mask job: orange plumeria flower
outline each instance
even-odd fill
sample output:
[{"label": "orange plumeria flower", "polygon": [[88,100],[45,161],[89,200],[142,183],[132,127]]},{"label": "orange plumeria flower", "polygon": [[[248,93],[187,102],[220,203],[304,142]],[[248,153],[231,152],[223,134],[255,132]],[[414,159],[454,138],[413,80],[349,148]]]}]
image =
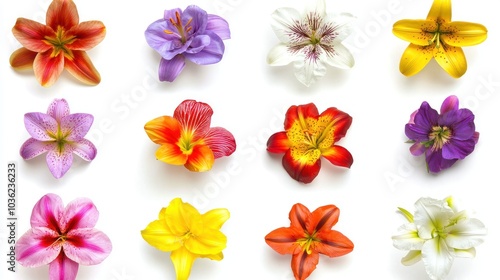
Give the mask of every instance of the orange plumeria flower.
[{"label": "orange plumeria flower", "polygon": [[296,280],[304,280],[313,272],[317,265],[319,260],[319,254],[323,254],[330,257],[338,257],[349,253],[353,250],[354,246],[351,240],[339,232],[331,229],[337,223],[339,216],[339,209],[334,205],[328,205],[320,207],[311,213],[308,208],[298,202],[292,208],[289,214],[290,223],[290,227],[282,227],[274,230],[265,236],[265,240],[268,245],[277,252],[281,254],[292,254],[291,266]]},{"label": "orange plumeria flower", "polygon": [[288,109],[284,123],[285,131],[272,134],[267,143],[267,150],[272,153],[285,153],[282,162],[285,169],[292,178],[303,183],[310,183],[319,173],[321,166],[321,157],[325,158],[333,164],[336,165],[349,168],[353,162],[353,158],[348,150],[335,144],[344,137],[352,122],[352,117],[332,106],[319,115],[317,107],[312,103],[304,105],[292,106]]},{"label": "orange plumeria flower", "polygon": [[162,116],[149,121],[144,127],[147,134],[154,143],[161,145],[156,152],[156,158],[164,162],[175,165],[184,165],[189,171],[201,172],[210,170],[214,164],[214,160],[223,156],[229,156],[236,150],[236,143],[232,134],[224,128],[218,127],[210,127],[211,117],[213,113],[212,109],[208,104],[191,100],[185,100],[175,109],[173,117],[169,116]]},{"label": "orange plumeria flower", "polygon": [[33,68],[36,79],[43,86],[48,87],[55,83],[65,68],[77,79],[89,85],[97,85],[101,80],[100,75],[85,52],[101,42],[105,38],[106,29],[101,21],[88,21],[79,23],[79,16],[76,6],[72,0],[53,0],[47,11],[45,25],[35,21],[23,18],[18,18],[16,23],[12,30],[13,34],[23,47],[15,51],[10,58],[10,63],[13,68],[20,69]]}]

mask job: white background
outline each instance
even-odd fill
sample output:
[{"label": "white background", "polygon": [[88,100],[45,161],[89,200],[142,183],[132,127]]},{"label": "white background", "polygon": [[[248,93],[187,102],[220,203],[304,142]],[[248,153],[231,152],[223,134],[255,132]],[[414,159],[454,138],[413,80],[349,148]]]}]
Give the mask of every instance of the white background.
[{"label": "white background", "polygon": [[[185,1],[76,1],[81,21],[100,20],[107,26],[107,35],[103,42],[88,53],[102,77],[102,82],[96,87],[84,86],[65,72],[51,88],[43,88],[38,84],[32,72],[15,72],[8,63],[10,54],[20,46],[10,31],[18,16],[44,22],[49,0],[0,1],[0,77],[2,183],[6,186],[7,163],[13,161],[18,165],[17,218],[17,237],[29,229],[29,219],[33,205],[46,193],[57,193],[66,203],[78,197],[90,197],[101,213],[96,227],[112,238],[113,251],[103,263],[97,266],[81,266],[77,279],[129,280],[148,279],[176,279],[169,253],[158,251],[143,240],[140,233],[174,197],[178,197],[198,207],[201,212],[220,207],[229,208],[231,216],[222,229],[229,239],[221,263],[200,258],[195,262],[190,279],[266,279],[291,280],[290,255],[281,256],[265,244],[264,236],[273,229],[289,225],[288,214],[294,203],[301,202],[312,210],[327,204],[336,204],[341,210],[340,220],[334,227],[355,242],[354,252],[334,260],[322,256],[316,269],[308,279],[427,279],[422,262],[408,268],[400,264],[400,259],[407,253],[393,248],[391,237],[405,220],[396,210],[399,205],[413,212],[413,203],[422,196],[442,198],[452,194],[487,225],[489,233],[484,244],[478,246],[476,259],[456,259],[448,279],[498,279],[499,223],[498,197],[498,119],[500,76],[497,66],[499,45],[498,16],[492,0],[454,1],[453,20],[483,23],[489,30],[489,38],[481,45],[465,48],[469,69],[461,79],[452,79],[433,60],[422,72],[411,78],[404,77],[398,70],[399,59],[408,44],[391,34],[392,24],[399,19],[425,18],[433,1],[389,0],[326,1],[328,11],[349,12],[357,16],[355,31],[346,42],[355,56],[356,64],[350,71],[329,68],[325,77],[308,89],[294,78],[292,66],[273,68],[266,64],[266,54],[278,41],[270,26],[270,15],[276,8],[287,6],[302,9],[305,1],[276,0],[270,1],[231,0]],[[337,107],[353,116],[353,123],[346,136],[339,143],[354,155],[352,169],[337,168],[324,161],[319,176],[307,186],[291,179],[281,165],[281,156],[268,155],[264,145],[272,133],[283,130],[284,113],[288,106],[315,102],[320,112],[329,107]],[[174,83],[160,83],[157,78],[159,55],[146,44],[143,33],[150,23],[162,17],[164,9],[184,8],[189,4],[197,4],[209,12],[223,16],[229,23],[233,38],[225,41],[226,51],[220,63],[208,66],[188,65]],[[162,115],[172,115],[175,107],[187,98],[209,103],[214,111],[211,125],[224,127],[233,133],[239,146],[231,157],[218,159],[210,173],[193,173],[181,166],[171,166],[156,160],[154,154],[158,146],[150,141],[143,129],[145,122]],[[427,174],[423,158],[412,158],[403,129],[411,114],[425,100],[438,110],[444,98],[452,94],[459,96],[462,107],[468,107],[476,114],[476,128],[481,134],[474,153],[448,170],[437,175]],[[87,137],[99,147],[97,157],[89,164],[76,157],[73,166],[61,180],[54,179],[46,167],[44,155],[26,162],[19,156],[19,148],[29,136],[24,127],[23,115],[28,112],[44,112],[54,98],[67,98],[72,112],[93,113],[95,121]],[[17,264],[17,273],[7,272],[7,261],[1,261],[1,279],[48,279],[48,267],[24,268]],[[1,260],[6,260],[8,229],[4,225],[0,229]],[[2,188],[0,214],[6,225],[6,188]]]}]

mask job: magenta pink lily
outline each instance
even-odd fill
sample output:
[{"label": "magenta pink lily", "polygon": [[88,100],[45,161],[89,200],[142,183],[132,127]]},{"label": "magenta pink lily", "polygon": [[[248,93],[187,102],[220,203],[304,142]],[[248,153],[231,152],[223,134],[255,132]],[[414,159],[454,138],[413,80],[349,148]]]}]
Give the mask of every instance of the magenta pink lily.
[{"label": "magenta pink lily", "polygon": [[72,201],[65,207],[60,197],[54,194],[46,194],[34,206],[31,217],[31,229],[19,238],[16,244],[16,257],[18,262],[25,267],[37,267],[49,264],[49,280],[71,280],[76,279],[79,265],[97,265],[107,258],[113,248],[111,242],[106,234],[94,228],[99,216],[98,210],[91,200],[87,198],[79,198]]},{"label": "magenta pink lily", "polygon": [[73,160],[73,153],[79,156],[86,161],[90,161],[94,159],[97,153],[97,149],[92,142],[84,138],[93,123],[93,116],[85,113],[80,113],[70,114],[69,105],[65,99],[55,99],[49,106],[47,113],[34,112],[25,114],[24,119],[25,126],[31,137],[24,143],[20,149],[20,154],[24,160],[28,160],[47,152],[46,160],[49,170],[55,178],[60,178],[68,171],[72,164]]}]

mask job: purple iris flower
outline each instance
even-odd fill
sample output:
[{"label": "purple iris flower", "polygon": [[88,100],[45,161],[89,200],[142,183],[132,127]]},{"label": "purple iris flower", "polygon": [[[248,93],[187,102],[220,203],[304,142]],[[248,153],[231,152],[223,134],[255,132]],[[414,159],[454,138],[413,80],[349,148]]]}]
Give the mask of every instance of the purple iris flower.
[{"label": "purple iris flower", "polygon": [[190,5],[183,12],[180,8],[169,10],[165,10],[163,19],[160,19],[154,22],[146,29],[145,34],[147,43],[162,56],[159,68],[159,80],[171,82],[178,76],[185,66],[185,58],[197,64],[202,65],[213,64],[218,62],[222,59],[225,47],[222,40],[230,38],[230,31],[227,21],[216,15],[207,14],[207,12],[195,5]]},{"label": "purple iris flower", "polygon": [[459,103],[458,98],[452,95],[446,98],[443,102],[439,113],[431,107],[427,102],[423,102],[420,108],[412,114],[409,122],[405,127],[405,133],[408,138],[414,142],[409,151],[416,157],[425,153],[426,162],[429,171],[436,173],[444,169],[451,167],[457,160],[462,159],[472,153],[478,141],[479,133],[475,131],[474,114],[467,108],[458,109]]}]

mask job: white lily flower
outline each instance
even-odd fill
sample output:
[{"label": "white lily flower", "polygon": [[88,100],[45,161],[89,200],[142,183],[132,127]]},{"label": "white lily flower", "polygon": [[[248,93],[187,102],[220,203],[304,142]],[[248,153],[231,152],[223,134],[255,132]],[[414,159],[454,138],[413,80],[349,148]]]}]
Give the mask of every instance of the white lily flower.
[{"label": "white lily flower", "polygon": [[455,257],[467,257],[471,258],[475,256],[475,247],[483,242],[483,238],[486,234],[487,230],[482,222],[475,218],[470,218],[465,211],[458,211],[451,197],[441,200],[429,198],[420,198],[415,204],[416,210],[414,216],[407,211],[401,208],[400,209],[409,222],[399,228],[398,234],[392,237],[394,246],[398,249],[403,250],[409,250],[408,254],[402,258],[403,265],[411,265],[422,259],[427,273],[430,279],[437,280],[443,279],[448,275]]},{"label": "white lily flower", "polygon": [[354,66],[354,58],[350,52],[341,42],[352,32],[349,25],[354,18],[351,14],[343,13],[338,15],[326,13],[326,7],[325,0],[317,0],[315,7],[307,8],[305,13],[301,13],[295,9],[286,7],[277,9],[272,15],[272,28],[279,39],[281,43],[272,48],[267,57],[267,62],[272,66],[282,66],[294,62],[295,75],[300,82],[307,86],[312,84],[319,78],[325,75],[326,71],[326,64],[332,66],[345,69],[350,68]]}]

